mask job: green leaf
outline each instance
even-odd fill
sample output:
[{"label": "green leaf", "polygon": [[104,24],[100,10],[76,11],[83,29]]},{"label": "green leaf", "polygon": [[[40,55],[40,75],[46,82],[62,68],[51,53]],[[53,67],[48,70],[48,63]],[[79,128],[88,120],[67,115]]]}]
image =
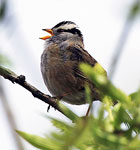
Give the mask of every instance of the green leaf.
[{"label": "green leaf", "polygon": [[17,130],[16,132],[27,141],[34,146],[40,149],[45,150],[52,150],[54,149],[50,148],[47,142],[47,139],[45,138],[40,137],[40,136],[29,134],[25,132],[19,131]]},{"label": "green leaf", "polygon": [[67,107],[61,103],[59,102],[58,104],[60,109],[63,111],[66,116],[74,122],[79,118],[78,116]]},{"label": "green leaf", "polygon": [[86,102],[90,104],[92,102],[91,95],[91,89],[90,88],[86,83],[85,88],[85,92],[86,98]]},{"label": "green leaf", "polygon": [[96,67],[92,67],[89,65],[85,64],[81,64],[80,67],[84,74],[95,84],[97,88],[101,90],[104,94],[110,96],[114,101],[118,100],[124,103],[124,104],[128,103],[127,104],[131,105],[131,98],[122,91],[116,87],[110,82],[105,74],[104,72],[103,74],[103,70],[102,70],[100,65],[94,66]]},{"label": "green leaf", "polygon": [[98,63],[96,63],[94,67],[94,71],[98,73],[99,74],[103,75],[103,76],[107,77],[107,74],[104,68]]},{"label": "green leaf", "polygon": [[137,89],[139,90],[131,94],[130,95],[131,99],[137,104],[139,104],[140,102],[140,89]]},{"label": "green leaf", "polygon": [[50,118],[52,123],[53,123],[53,125],[62,131],[67,132],[72,128],[71,125],[69,125],[66,123],[62,121],[52,118]]}]

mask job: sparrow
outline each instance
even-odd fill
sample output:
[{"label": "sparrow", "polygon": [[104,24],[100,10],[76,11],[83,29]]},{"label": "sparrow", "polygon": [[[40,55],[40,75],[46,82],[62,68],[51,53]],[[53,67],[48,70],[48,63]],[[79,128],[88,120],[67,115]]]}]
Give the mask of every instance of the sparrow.
[{"label": "sparrow", "polygon": [[70,21],[62,21],[50,29],[42,29],[45,31],[49,33],[49,35],[40,38],[40,39],[45,40],[45,48],[42,55],[41,56],[41,70],[43,79],[45,83],[45,84],[52,95],[52,96],[60,99],[68,103],[76,105],[79,105],[87,103],[85,92],[85,86],[87,83],[90,88],[91,92],[92,101],[98,100],[102,99],[99,91],[95,85],[83,74],[79,67],[80,63],[85,63],[91,65],[93,68],[98,62],[85,50],[83,40],[83,36],[77,25],[74,22]]}]

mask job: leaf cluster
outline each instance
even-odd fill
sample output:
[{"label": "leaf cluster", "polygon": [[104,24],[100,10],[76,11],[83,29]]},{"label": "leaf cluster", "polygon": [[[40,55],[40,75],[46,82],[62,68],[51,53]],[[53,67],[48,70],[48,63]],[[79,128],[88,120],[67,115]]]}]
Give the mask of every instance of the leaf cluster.
[{"label": "leaf cluster", "polygon": [[[84,73],[99,89],[104,95],[102,100],[103,102],[98,112],[96,117],[92,114],[88,117],[83,117],[81,118],[76,116],[72,111],[68,111],[70,116],[72,116],[72,120],[74,120],[74,123],[68,123],[58,120],[54,118],[51,118],[53,125],[59,129],[59,132],[53,132],[45,137],[41,137],[36,135],[34,135],[20,131],[17,131],[20,136],[21,136],[30,143],[34,146],[40,149],[45,150],[140,150],[140,140],[139,136],[140,128],[140,89],[134,93],[130,95],[125,94],[122,90],[119,89],[109,81],[102,68],[99,64],[93,68],[90,66],[85,64],[81,64],[81,69]],[[117,105],[116,103],[113,107],[112,104],[117,100]],[[65,106],[65,112],[67,109]]]}]

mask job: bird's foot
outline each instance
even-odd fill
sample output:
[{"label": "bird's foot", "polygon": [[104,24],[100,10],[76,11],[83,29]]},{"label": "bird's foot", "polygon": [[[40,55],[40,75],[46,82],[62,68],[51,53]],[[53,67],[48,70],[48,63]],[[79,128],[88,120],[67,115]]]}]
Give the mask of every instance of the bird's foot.
[{"label": "bird's foot", "polygon": [[[51,98],[57,101],[55,101],[56,103],[56,104],[65,96],[68,94],[64,94],[60,96],[56,96],[52,97]],[[49,112],[51,105],[49,105],[47,109],[47,112]]]}]

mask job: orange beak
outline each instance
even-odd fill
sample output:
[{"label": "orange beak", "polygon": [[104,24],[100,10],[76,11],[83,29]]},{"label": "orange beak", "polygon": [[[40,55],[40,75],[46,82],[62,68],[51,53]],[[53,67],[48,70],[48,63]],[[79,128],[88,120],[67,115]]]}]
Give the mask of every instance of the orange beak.
[{"label": "orange beak", "polygon": [[45,37],[40,37],[40,39],[44,40],[48,39],[54,35],[52,30],[50,29],[42,29],[42,30],[47,32],[52,35],[44,36]]}]

